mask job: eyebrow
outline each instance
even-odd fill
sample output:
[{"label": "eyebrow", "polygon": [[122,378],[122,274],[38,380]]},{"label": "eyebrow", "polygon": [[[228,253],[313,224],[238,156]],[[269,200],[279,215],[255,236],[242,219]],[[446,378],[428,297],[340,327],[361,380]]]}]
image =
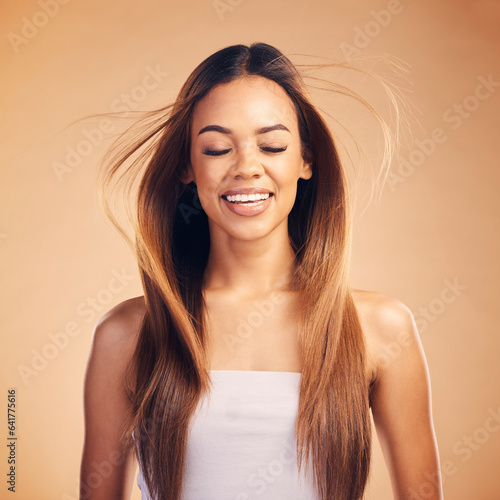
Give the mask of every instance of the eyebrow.
[{"label": "eyebrow", "polygon": [[[233,132],[229,129],[218,125],[209,125],[204,127],[199,131],[198,136],[206,132],[213,131],[225,134],[230,134]],[[259,135],[267,133],[276,130],[282,130],[290,132],[288,128],[281,124],[274,124],[276,125],[267,126],[256,130],[256,133]]]}]

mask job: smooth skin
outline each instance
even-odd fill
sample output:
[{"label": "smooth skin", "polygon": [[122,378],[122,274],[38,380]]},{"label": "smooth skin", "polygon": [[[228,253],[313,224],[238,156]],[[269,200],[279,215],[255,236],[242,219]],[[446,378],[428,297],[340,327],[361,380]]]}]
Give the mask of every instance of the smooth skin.
[{"label": "smooth skin", "polygon": [[[298,296],[284,286],[292,270],[294,253],[288,238],[287,216],[294,202],[298,178],[309,179],[313,173],[308,152],[301,147],[296,114],[292,102],[280,86],[260,77],[245,77],[239,80],[217,86],[195,107],[191,140],[191,160],[184,180],[196,182],[201,203],[209,219],[211,245],[203,289],[207,307],[210,369],[221,370],[301,371],[296,315]],[[373,384],[372,409],[376,430],[390,475],[395,500],[443,499],[437,446],[432,420],[430,382],[426,360],[412,313],[401,301],[375,292],[352,290],[367,344],[368,358],[365,377]],[[141,319],[145,312],[143,296],[121,302],[98,321],[95,328],[85,378],[85,436],[81,468],[81,500],[129,500],[136,474],[137,462],[133,452],[119,460],[120,434],[129,402],[125,392],[126,370],[138,338]],[[242,216],[229,211],[220,195],[233,187],[264,187],[275,194],[267,210],[256,216]],[[237,327],[266,301],[271,307],[263,325],[241,334]],[[277,124],[283,125],[286,129],[263,130]],[[133,373],[128,383],[133,386]]]}]

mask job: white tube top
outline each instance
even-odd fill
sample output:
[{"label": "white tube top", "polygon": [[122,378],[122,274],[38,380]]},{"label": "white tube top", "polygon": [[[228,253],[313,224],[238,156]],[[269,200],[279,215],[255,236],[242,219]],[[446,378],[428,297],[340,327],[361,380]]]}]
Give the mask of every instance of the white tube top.
[{"label": "white tube top", "polygon": [[[291,372],[223,370],[211,370],[210,375],[213,381],[210,398],[202,398],[190,424],[182,500],[315,500],[311,466],[309,462],[306,477],[302,471],[300,479],[298,473],[294,429],[298,409],[300,373]],[[142,493],[142,500],[151,500],[140,466],[137,481]]]}]

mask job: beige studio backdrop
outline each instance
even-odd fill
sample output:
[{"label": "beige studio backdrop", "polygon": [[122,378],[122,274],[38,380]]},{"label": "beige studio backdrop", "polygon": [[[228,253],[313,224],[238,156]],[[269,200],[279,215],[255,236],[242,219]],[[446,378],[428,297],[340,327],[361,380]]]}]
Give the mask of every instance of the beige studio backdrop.
[{"label": "beige studio backdrop", "polygon": [[[361,0],[356,2],[315,0],[220,0],[172,1],[21,0],[2,3],[0,20],[2,71],[0,99],[1,105],[2,168],[0,234],[2,357],[2,476],[0,497],[22,500],[76,500],[83,431],[82,382],[94,324],[103,313],[122,300],[142,294],[134,257],[100,211],[95,194],[95,178],[100,157],[120,124],[96,117],[67,125],[90,114],[159,107],[171,101],[190,71],[212,52],[230,44],[261,41],[273,44],[295,61],[293,54],[351,58],[388,53],[404,62],[409,71],[406,89],[416,111],[410,130],[414,140],[392,167],[392,175],[380,198],[355,219],[351,285],[396,297],[410,307],[417,321],[432,379],[434,419],[440,451],[445,497],[452,500],[498,500],[500,493],[498,462],[500,447],[500,381],[498,313],[499,198],[498,130],[500,111],[500,2],[492,0]],[[374,458],[367,500],[391,499],[389,478],[375,437]],[[342,114],[365,142],[368,156],[377,149],[368,116],[334,109],[333,101],[317,95],[328,112]],[[15,446],[9,448],[8,423],[8,390],[15,390]],[[11,448],[16,460],[16,493],[9,492],[6,476]],[[370,95],[372,82],[361,80],[358,89]],[[132,498],[141,498],[136,486]],[[374,101],[383,102],[374,90]]]}]

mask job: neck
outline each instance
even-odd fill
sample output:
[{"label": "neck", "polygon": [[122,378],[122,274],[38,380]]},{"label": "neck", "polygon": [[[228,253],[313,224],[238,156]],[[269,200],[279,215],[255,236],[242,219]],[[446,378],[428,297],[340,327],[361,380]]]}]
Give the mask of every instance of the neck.
[{"label": "neck", "polygon": [[262,295],[277,289],[286,288],[295,266],[295,253],[290,243],[286,224],[266,236],[266,237],[254,240],[243,240],[233,238],[227,234],[216,231],[211,233],[210,251],[205,272],[204,289],[225,289],[245,295]]}]

